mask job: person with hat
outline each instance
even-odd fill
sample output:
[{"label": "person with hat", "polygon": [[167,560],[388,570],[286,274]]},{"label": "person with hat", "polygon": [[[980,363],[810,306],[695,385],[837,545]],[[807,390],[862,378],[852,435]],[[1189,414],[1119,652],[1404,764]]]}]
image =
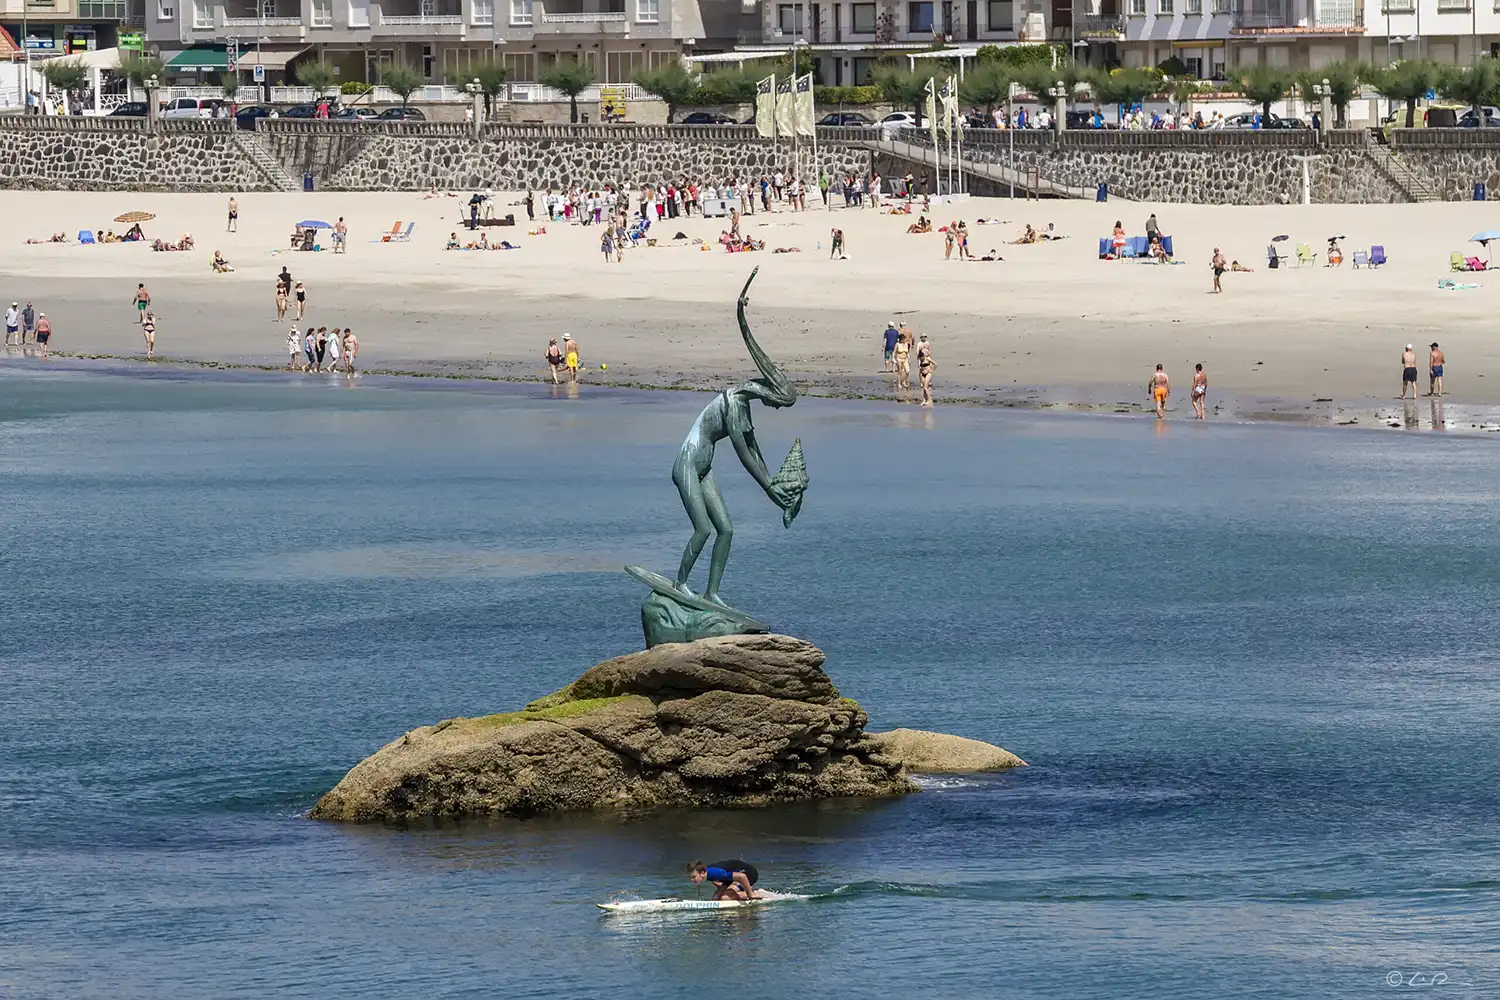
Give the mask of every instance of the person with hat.
[{"label": "person with hat", "polygon": [[1401,357],[1403,371],[1402,382],[1401,399],[1407,399],[1406,393],[1409,386],[1411,392],[1411,400],[1416,398],[1416,386],[1418,375],[1416,364],[1416,357],[1412,343],[1407,343]]},{"label": "person with hat", "polygon": [[577,382],[580,361],[580,352],[578,343],[569,334],[565,334],[564,341],[565,363],[571,382]]},{"label": "person with hat", "polygon": [[46,360],[51,331],[51,325],[45,313],[39,313],[36,330],[36,342],[41,348],[41,359]]},{"label": "person with hat", "polygon": [[550,338],[545,357],[549,367],[554,384],[560,384],[559,373],[564,366],[564,358],[555,338]]},{"label": "person with hat", "polygon": [[20,341],[19,328],[20,321],[19,302],[12,302],[5,314],[6,333],[4,346],[10,346],[12,337],[16,337],[18,345]]},{"label": "person with hat", "polygon": [[894,351],[900,336],[897,320],[891,319],[884,333],[884,372],[895,372]]},{"label": "person with hat", "polygon": [[1429,368],[1430,382],[1428,396],[1443,396],[1444,355],[1437,342],[1432,342],[1430,346]]}]

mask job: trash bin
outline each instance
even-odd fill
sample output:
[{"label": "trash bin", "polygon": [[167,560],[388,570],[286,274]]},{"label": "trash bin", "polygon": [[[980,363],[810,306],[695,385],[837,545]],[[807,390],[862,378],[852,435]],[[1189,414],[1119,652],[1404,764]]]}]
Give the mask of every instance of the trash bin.
[{"label": "trash bin", "polygon": [[1473,201],[1485,201],[1487,197],[1486,184],[1483,182],[1476,182],[1473,187]]},{"label": "trash bin", "polygon": [[310,171],[306,171],[303,176],[303,190],[306,192],[312,192],[314,189],[314,184],[313,173]]},{"label": "trash bin", "polygon": [[1108,198],[1108,182],[1102,182],[1098,184],[1096,195],[1096,202],[1107,202]]}]

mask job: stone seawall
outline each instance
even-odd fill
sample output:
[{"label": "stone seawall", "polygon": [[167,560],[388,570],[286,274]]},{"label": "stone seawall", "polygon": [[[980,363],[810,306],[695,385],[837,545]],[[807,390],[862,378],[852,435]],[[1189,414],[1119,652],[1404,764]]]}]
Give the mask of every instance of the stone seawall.
[{"label": "stone seawall", "polygon": [[229,122],[160,121],[150,133],[139,119],[31,118],[20,116],[0,118],[0,187],[18,189],[155,191],[160,190],[211,191],[257,191],[273,189],[264,173],[241,149]]},{"label": "stone seawall", "polygon": [[1424,177],[1442,200],[1470,200],[1475,183],[1485,183],[1487,199],[1500,198],[1500,128],[1451,130],[1419,129],[1396,131],[1391,146],[1413,171]]},{"label": "stone seawall", "polygon": [[[788,144],[754,137],[752,129],[703,127],[519,126],[487,126],[476,141],[472,126],[425,123],[370,129],[338,129],[319,123],[269,122],[261,134],[271,150],[295,176],[310,171],[318,188],[342,191],[448,189],[548,190],[576,184],[588,188],[690,177],[711,183],[734,177],[789,171],[793,156]],[[827,143],[819,148],[819,166],[831,174],[869,172],[873,153],[846,143]],[[806,148],[801,160],[810,162]]]}]

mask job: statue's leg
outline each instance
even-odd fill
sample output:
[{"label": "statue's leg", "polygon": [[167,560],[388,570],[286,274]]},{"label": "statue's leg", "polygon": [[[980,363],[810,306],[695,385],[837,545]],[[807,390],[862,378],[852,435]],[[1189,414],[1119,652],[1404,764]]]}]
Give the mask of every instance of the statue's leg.
[{"label": "statue's leg", "polygon": [[702,494],[708,517],[716,534],[712,553],[707,585],[703,595],[707,600],[717,603],[723,603],[719,596],[719,587],[727,562],[733,538],[733,528],[723,499],[711,474],[704,476],[701,483]]},{"label": "statue's leg", "polygon": [[713,524],[706,505],[702,484],[692,470],[680,467],[674,469],[673,477],[686,511],[694,527],[694,531],[683,552],[676,581],[678,587],[688,593],[687,581],[712,529]]}]

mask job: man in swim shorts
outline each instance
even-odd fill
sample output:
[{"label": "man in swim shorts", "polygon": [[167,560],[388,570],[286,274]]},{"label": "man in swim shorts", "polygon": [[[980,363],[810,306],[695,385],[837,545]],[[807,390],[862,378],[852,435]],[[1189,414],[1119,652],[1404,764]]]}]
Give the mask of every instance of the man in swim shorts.
[{"label": "man in swim shorts", "polygon": [[900,336],[896,321],[894,319],[889,322],[884,334],[884,360],[885,364],[884,371],[891,372],[895,371],[894,353],[897,342]]},{"label": "man in swim shorts", "polygon": [[714,900],[746,900],[758,897],[753,887],[758,880],[758,870],[752,865],[736,858],[707,864],[696,860],[687,866],[691,880],[697,885],[707,881],[713,883],[716,888]]},{"label": "man in swim shorts", "polygon": [[1159,419],[1164,418],[1167,399],[1170,393],[1169,379],[1163,368],[1163,364],[1157,364],[1149,384],[1149,388],[1156,407],[1156,413]]},{"label": "man in swim shorts", "polygon": [[1198,363],[1195,367],[1191,400],[1195,413],[1195,419],[1205,419],[1206,390],[1208,383],[1208,379],[1202,364]]},{"label": "man in swim shorts", "polygon": [[144,326],[146,313],[151,303],[151,296],[144,283],[139,283],[137,291],[134,296],[134,300],[138,313],[138,323]]},{"label": "man in swim shorts", "polygon": [[568,333],[564,338],[565,366],[569,374],[570,381],[576,382],[580,363],[578,343]]},{"label": "man in swim shorts", "polygon": [[1410,388],[1412,400],[1416,399],[1416,387],[1418,376],[1416,365],[1416,357],[1412,344],[1407,344],[1401,356],[1401,361],[1403,369],[1401,399],[1407,398],[1407,389]]},{"label": "man in swim shorts", "polygon": [[1445,357],[1437,342],[1433,342],[1430,346],[1430,373],[1429,396],[1443,396],[1443,379]]}]

